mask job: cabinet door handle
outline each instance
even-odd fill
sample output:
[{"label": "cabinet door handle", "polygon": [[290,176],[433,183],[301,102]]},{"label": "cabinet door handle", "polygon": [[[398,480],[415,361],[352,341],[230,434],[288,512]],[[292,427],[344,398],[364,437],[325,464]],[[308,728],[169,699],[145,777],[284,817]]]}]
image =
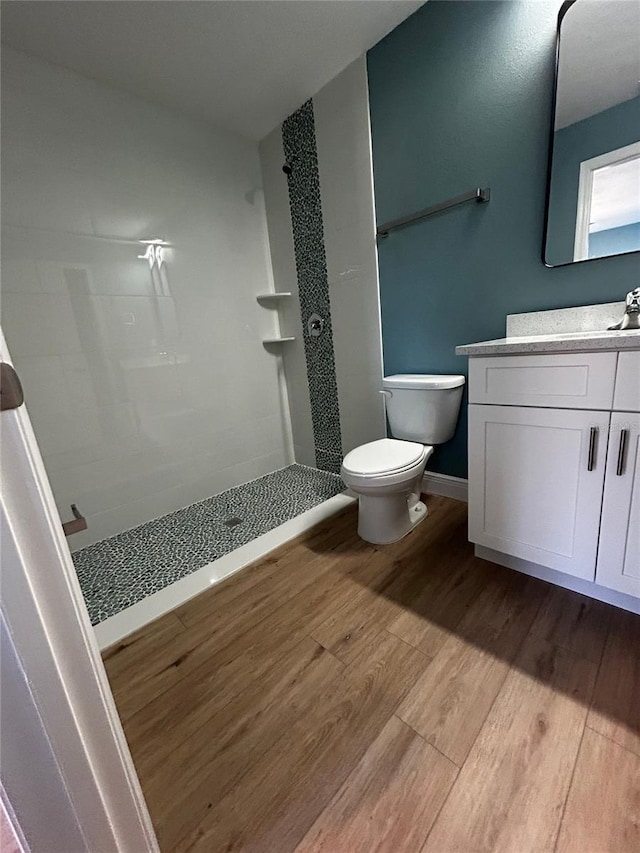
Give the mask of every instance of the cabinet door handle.
[{"label": "cabinet door handle", "polygon": [[616,475],[621,477],[624,473],[626,451],[628,436],[628,429],[621,429],[616,470]]},{"label": "cabinet door handle", "polygon": [[594,470],[596,457],[596,450],[599,430],[598,427],[590,427],[590,433],[587,470],[590,471]]}]

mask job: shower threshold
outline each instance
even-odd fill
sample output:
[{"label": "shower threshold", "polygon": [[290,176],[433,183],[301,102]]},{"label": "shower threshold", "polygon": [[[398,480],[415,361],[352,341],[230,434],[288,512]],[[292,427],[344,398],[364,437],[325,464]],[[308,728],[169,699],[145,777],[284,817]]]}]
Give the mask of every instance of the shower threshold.
[{"label": "shower threshold", "polygon": [[345,486],[338,475],[301,465],[294,464],[81,549],[72,555],[79,581],[100,648],[105,648],[225,578],[348,505],[354,499],[344,494]]}]

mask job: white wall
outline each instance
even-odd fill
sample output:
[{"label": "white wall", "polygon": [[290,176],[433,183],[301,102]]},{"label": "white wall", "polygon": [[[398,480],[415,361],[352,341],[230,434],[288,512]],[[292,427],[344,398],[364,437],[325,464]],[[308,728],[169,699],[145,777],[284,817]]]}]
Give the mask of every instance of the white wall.
[{"label": "white wall", "polygon": [[363,55],[313,97],[319,175],[323,214],[325,247],[330,297],[343,450],[345,454],[358,445],[384,437],[386,429],[383,397],[380,393],[382,374],[382,354],[373,181],[366,62]]},{"label": "white wall", "polygon": [[[25,390],[27,404],[63,520],[70,518],[69,504],[74,501],[89,519],[89,530],[69,540],[74,549],[288,464],[292,456],[277,359],[260,341],[277,333],[277,317],[257,305],[254,295],[271,287],[257,145],[184,118],[129,95],[12,50],[4,49],[2,76],[2,325]],[[172,244],[161,272],[151,272],[137,241],[160,236]]]},{"label": "white wall", "polygon": [[282,168],[285,159],[283,150],[281,126],[276,128],[260,144],[260,153],[275,290],[293,293],[292,297],[279,305],[282,334],[295,336],[296,340],[283,346],[282,350],[293,436],[295,458],[298,463],[312,466],[316,464],[309,389],[307,375],[296,269],[287,180]]},{"label": "white wall", "polygon": [[[383,398],[381,394],[382,354],[372,169],[366,61],[364,56],[353,63],[318,93],[313,100],[326,255],[343,449],[345,454],[356,446],[386,436]],[[283,169],[282,129],[278,127],[260,143],[260,150],[272,259],[276,290],[292,291],[295,297],[282,308],[283,329],[298,339],[284,349],[284,361],[291,413],[296,460],[305,464],[316,464],[300,312],[287,184]]]}]

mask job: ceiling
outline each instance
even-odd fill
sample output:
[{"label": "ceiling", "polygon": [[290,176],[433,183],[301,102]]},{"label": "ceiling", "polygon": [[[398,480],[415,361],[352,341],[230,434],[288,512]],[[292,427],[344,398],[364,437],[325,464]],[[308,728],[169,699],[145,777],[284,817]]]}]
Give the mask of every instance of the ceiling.
[{"label": "ceiling", "polygon": [[562,22],[557,110],[555,128],[559,129],[593,115],[640,94],[640,0],[578,0],[567,12]]},{"label": "ceiling", "polygon": [[2,7],[2,41],[12,47],[36,55],[77,72],[252,139],[261,139],[349,64],[420,7],[425,0],[239,0],[224,2],[212,0],[125,0],[4,0]]}]

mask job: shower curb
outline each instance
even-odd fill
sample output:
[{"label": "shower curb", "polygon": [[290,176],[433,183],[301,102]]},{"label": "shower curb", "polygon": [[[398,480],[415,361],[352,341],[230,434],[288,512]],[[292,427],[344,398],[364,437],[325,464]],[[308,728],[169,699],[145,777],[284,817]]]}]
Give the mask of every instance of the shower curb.
[{"label": "shower curb", "polygon": [[317,524],[329,518],[355,502],[356,498],[342,492],[278,526],[203,567],[191,573],[99,623],[94,628],[99,648],[103,651],[139,629],[244,568],[252,562],[263,557],[274,549],[305,532]]}]

